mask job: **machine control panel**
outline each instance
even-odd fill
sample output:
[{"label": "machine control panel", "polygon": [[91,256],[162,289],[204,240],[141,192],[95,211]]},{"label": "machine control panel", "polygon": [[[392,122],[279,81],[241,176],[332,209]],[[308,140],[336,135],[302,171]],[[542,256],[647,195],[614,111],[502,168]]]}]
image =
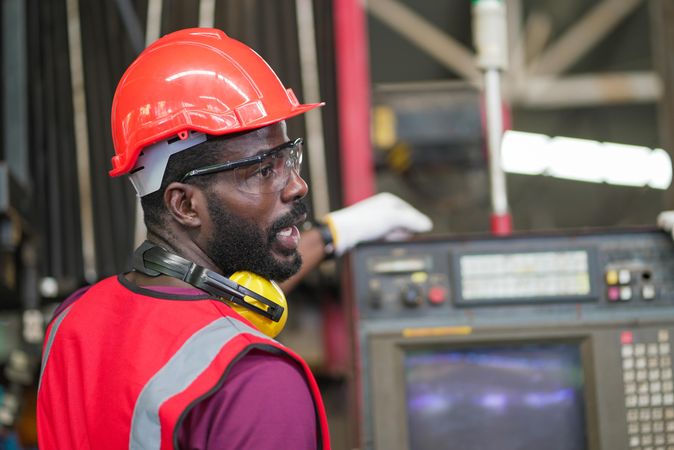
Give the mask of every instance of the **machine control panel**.
[{"label": "machine control panel", "polygon": [[551,304],[585,304],[597,307],[621,308],[644,304],[656,305],[667,304],[674,305],[674,246],[667,234],[657,230],[564,235],[530,236],[500,238],[430,240],[360,246],[355,253],[354,267],[356,296],[361,316],[368,318],[436,315],[458,310],[474,309],[484,311],[517,305],[528,306]]},{"label": "machine control panel", "polygon": [[670,235],[657,229],[599,230],[553,234],[534,234],[506,237],[474,236],[363,244],[351,253],[351,308],[356,309],[353,320],[355,393],[362,408],[355,413],[359,448],[396,450],[442,448],[444,442],[457,442],[457,448],[497,449],[506,448],[548,448],[551,441],[559,444],[558,448],[581,450],[674,450],[674,244]]}]

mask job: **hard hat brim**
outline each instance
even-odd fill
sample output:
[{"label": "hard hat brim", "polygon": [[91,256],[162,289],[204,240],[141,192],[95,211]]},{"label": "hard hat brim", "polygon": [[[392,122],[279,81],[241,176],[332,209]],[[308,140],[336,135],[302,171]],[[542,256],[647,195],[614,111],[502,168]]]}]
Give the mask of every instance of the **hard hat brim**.
[{"label": "hard hat brim", "polygon": [[[139,146],[130,153],[135,156],[144,148],[187,131],[196,131],[215,136],[219,136],[237,132],[235,133],[250,131],[272,125],[305,113],[311,110],[325,105],[325,101],[320,103],[304,104],[299,104],[283,114],[282,117],[274,116],[266,116],[257,121],[251,122],[245,126],[234,129],[228,127],[220,129],[209,127],[204,127],[194,124],[189,125],[185,124],[166,130],[165,132],[146,141],[138,141]],[[115,166],[108,174],[112,177],[117,177],[129,173],[135,163],[136,157],[128,158]]]}]

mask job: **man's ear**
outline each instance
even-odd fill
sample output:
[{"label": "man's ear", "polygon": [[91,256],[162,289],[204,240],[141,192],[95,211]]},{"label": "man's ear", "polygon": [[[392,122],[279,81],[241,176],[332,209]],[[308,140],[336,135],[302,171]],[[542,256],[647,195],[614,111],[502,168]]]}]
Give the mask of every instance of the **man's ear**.
[{"label": "man's ear", "polygon": [[175,221],[187,228],[196,228],[202,226],[204,214],[207,214],[206,200],[202,190],[192,185],[176,182],[172,182],[165,188],[163,200],[168,212]]}]

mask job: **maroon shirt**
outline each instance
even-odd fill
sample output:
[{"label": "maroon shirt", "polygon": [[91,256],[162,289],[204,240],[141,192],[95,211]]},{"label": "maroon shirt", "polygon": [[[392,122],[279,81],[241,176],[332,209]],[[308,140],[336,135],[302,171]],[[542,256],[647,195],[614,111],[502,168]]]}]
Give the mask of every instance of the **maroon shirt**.
[{"label": "maroon shirt", "polygon": [[[266,450],[279,449],[309,450],[317,448],[317,429],[316,416],[311,392],[300,367],[290,359],[253,349],[233,365],[222,386],[210,397],[197,404],[187,415],[178,432],[179,448],[186,450],[207,450],[245,449]],[[193,288],[143,286],[156,292],[158,297],[168,293],[173,300],[178,296],[204,295],[203,291]],[[54,317],[77,300],[88,288],[84,288],[75,292],[60,305],[55,312]]]}]

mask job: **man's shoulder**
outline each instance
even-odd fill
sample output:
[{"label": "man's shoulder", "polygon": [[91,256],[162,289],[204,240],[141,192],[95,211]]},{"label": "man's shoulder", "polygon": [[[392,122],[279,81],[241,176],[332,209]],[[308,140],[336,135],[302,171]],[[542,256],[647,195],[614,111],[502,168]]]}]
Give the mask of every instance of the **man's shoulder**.
[{"label": "man's shoulder", "polygon": [[[316,435],[315,409],[310,387],[300,365],[290,357],[255,349],[249,352],[235,363],[231,368],[225,382],[212,396],[195,406],[181,426],[180,440],[197,448],[221,448],[226,441],[233,448],[253,447],[257,449],[278,449],[278,442],[288,442],[288,448],[303,449],[315,449]],[[259,424],[250,418],[266,417],[269,423],[275,424],[265,433],[259,433]]]},{"label": "man's shoulder", "polygon": [[95,283],[90,285],[86,285],[79,288],[71,294],[57,306],[52,315],[52,320],[60,315],[67,309],[74,304],[94,288],[105,284],[114,283],[118,276],[112,276],[99,281]]},{"label": "man's shoulder", "polygon": [[67,297],[62,303],[58,305],[53,314],[51,318],[56,318],[64,311],[78,300],[87,292],[88,292],[92,285],[88,285],[80,288]]}]

